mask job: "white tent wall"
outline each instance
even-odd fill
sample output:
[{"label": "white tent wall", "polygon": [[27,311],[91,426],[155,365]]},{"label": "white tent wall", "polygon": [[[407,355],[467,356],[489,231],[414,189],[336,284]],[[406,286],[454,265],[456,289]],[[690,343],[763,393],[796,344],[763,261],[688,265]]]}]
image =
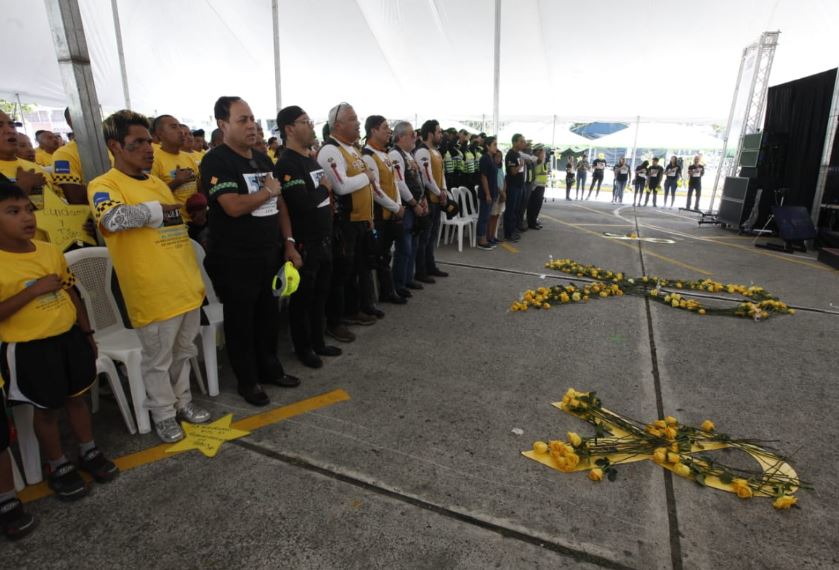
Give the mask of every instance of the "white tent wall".
[{"label": "white tent wall", "polygon": [[[632,3],[604,0],[591,9],[548,0],[503,0],[501,34],[501,121],[559,118],[565,121],[587,119],[632,121],[637,114],[650,120],[697,119],[725,121],[743,47],[769,28],[783,31],[769,82],[776,84],[835,66],[839,5],[835,0],[706,0],[702,2],[648,0]],[[279,7],[284,103],[301,105],[320,119],[339,99],[352,102],[362,116],[375,113],[394,118],[445,116],[473,119],[492,115],[492,59],[494,0],[279,0]],[[133,107],[144,113],[169,112],[185,119],[206,121],[219,94],[238,94],[248,100],[260,118],[275,116],[271,0],[119,0],[127,72]],[[7,55],[0,78],[0,97],[63,107],[65,100],[42,1],[0,0],[1,46]],[[124,106],[110,0],[80,0],[98,95],[105,111]]]}]

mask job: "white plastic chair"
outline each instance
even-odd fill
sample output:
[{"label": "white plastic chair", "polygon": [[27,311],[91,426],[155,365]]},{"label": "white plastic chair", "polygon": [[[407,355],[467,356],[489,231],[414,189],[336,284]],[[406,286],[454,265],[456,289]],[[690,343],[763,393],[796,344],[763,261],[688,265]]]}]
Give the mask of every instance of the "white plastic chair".
[{"label": "white plastic chair", "polygon": [[476,222],[472,215],[471,202],[468,189],[461,187],[452,189],[452,199],[458,203],[459,209],[458,215],[449,220],[445,214],[441,212],[441,230],[438,236],[438,247],[445,226],[447,233],[446,243],[450,243],[453,239],[453,233],[456,228],[458,236],[458,251],[462,253],[464,228],[468,229],[471,247],[476,247],[476,234],[475,230]]},{"label": "white plastic chair", "polygon": [[201,325],[200,332],[202,353],[207,380],[207,389],[210,396],[217,396],[219,392],[218,367],[217,360],[217,349],[219,345],[218,339],[222,335],[223,327],[223,306],[220,302],[215,292],[211,281],[204,267],[205,251],[200,244],[192,240],[193,248],[205,287],[205,294],[209,303],[201,308],[208,319],[209,325]]},{"label": "white plastic chair", "polygon": [[89,247],[72,251],[65,254],[68,264],[77,279],[76,285],[81,292],[91,324],[95,331],[95,338],[100,354],[123,363],[126,368],[138,430],[141,434],[150,432],[151,428],[148,411],[145,407],[146,393],[141,370],[142,346],[135,330],[124,328],[111,288],[113,269],[106,247]]},{"label": "white plastic chair", "polygon": [[[32,405],[20,404],[11,407],[12,415],[17,434],[17,439],[23,467],[26,483],[32,485],[39,483],[43,480],[43,472],[39,444],[33,425],[34,409]],[[135,434],[137,430],[114,364],[112,360],[106,356],[100,355],[97,359],[97,380],[94,384],[91,391],[92,409],[94,413],[98,410],[98,374],[106,374],[113,393],[129,433]]]}]

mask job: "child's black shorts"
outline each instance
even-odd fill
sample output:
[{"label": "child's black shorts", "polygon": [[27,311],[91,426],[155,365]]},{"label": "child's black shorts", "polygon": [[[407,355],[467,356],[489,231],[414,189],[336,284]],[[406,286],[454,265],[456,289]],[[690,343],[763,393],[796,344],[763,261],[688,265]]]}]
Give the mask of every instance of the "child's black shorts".
[{"label": "child's black shorts", "polygon": [[76,325],[68,331],[53,337],[18,343],[0,343],[0,373],[6,382],[6,391],[10,402],[28,403],[43,409],[59,409],[63,407],[66,399],[86,392],[92,385],[96,376],[96,361],[93,349],[87,337]]}]

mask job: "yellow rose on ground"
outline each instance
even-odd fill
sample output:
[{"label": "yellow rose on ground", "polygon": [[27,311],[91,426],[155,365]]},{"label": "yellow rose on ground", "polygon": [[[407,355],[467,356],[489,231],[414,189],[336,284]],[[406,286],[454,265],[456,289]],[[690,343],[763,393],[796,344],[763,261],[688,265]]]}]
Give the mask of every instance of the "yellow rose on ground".
[{"label": "yellow rose on ground", "polygon": [[753,493],[750,487],[746,486],[747,487],[738,487],[736,490],[737,496],[742,499],[748,499],[752,497]]},{"label": "yellow rose on ground", "polygon": [[578,292],[574,292],[571,297],[574,302],[578,302],[581,300],[581,296]]},{"label": "yellow rose on ground", "polygon": [[662,429],[666,428],[666,422],[663,420],[657,420],[654,422],[654,426],[658,428]]},{"label": "yellow rose on ground", "polygon": [[715,430],[715,424],[710,420],[705,420],[701,425],[701,430],[707,432],[711,432]]},{"label": "yellow rose on ground", "polygon": [[675,439],[677,435],[677,430],[672,427],[667,427],[664,431],[664,435],[667,439],[671,440]]},{"label": "yellow rose on ground", "polygon": [[665,448],[657,448],[653,455],[653,460],[657,463],[661,464],[666,462],[667,452]]},{"label": "yellow rose on ground", "polygon": [[574,453],[568,453],[565,457],[567,462],[566,464],[569,469],[573,469],[578,465],[580,460],[579,456]]},{"label": "yellow rose on ground", "polygon": [[773,502],[773,508],[781,510],[788,509],[797,503],[797,498],[793,496],[785,495],[776,498]]},{"label": "yellow rose on ground", "polygon": [[686,465],[682,463],[674,464],[673,472],[682,477],[686,478],[690,476],[691,472],[690,468]]},{"label": "yellow rose on ground", "polygon": [[678,422],[676,418],[672,416],[666,416],[664,419],[665,423],[669,426],[673,426],[677,424]]},{"label": "yellow rose on ground", "polygon": [[570,299],[569,295],[567,293],[563,292],[564,293],[561,293],[559,298],[560,298],[561,303],[568,303]]},{"label": "yellow rose on ground", "polygon": [[577,433],[573,432],[568,432],[567,435],[570,442],[573,447],[579,447],[582,443],[582,439]]},{"label": "yellow rose on ground", "polygon": [[667,462],[673,464],[678,464],[682,461],[681,460],[680,456],[676,453],[669,452],[666,454],[667,460]]},{"label": "yellow rose on ground", "polygon": [[537,441],[533,443],[533,449],[536,453],[543,454],[547,452],[548,450],[548,445],[544,442],[541,441]]},{"label": "yellow rose on ground", "polygon": [[564,455],[568,451],[565,443],[557,440],[552,440],[554,441],[550,441],[549,446],[552,452],[554,452],[560,455]]},{"label": "yellow rose on ground", "polygon": [[603,476],[603,472],[601,468],[596,468],[589,471],[588,477],[593,481],[598,481],[602,480]]},{"label": "yellow rose on ground", "polygon": [[699,309],[698,314],[701,315],[705,315],[706,313],[707,312],[703,309]]}]

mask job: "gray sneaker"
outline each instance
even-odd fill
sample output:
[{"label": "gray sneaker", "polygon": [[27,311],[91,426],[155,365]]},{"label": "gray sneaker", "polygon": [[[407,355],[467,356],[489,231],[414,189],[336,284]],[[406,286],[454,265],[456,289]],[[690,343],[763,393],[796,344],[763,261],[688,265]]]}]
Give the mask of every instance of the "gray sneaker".
[{"label": "gray sneaker", "polygon": [[184,438],[184,432],[173,416],[172,418],[168,418],[155,423],[155,431],[162,442],[167,443],[173,443],[179,441]]},{"label": "gray sneaker", "polygon": [[209,411],[198,406],[191,401],[182,407],[177,409],[177,417],[187,422],[194,424],[201,424],[210,420],[211,416]]}]

